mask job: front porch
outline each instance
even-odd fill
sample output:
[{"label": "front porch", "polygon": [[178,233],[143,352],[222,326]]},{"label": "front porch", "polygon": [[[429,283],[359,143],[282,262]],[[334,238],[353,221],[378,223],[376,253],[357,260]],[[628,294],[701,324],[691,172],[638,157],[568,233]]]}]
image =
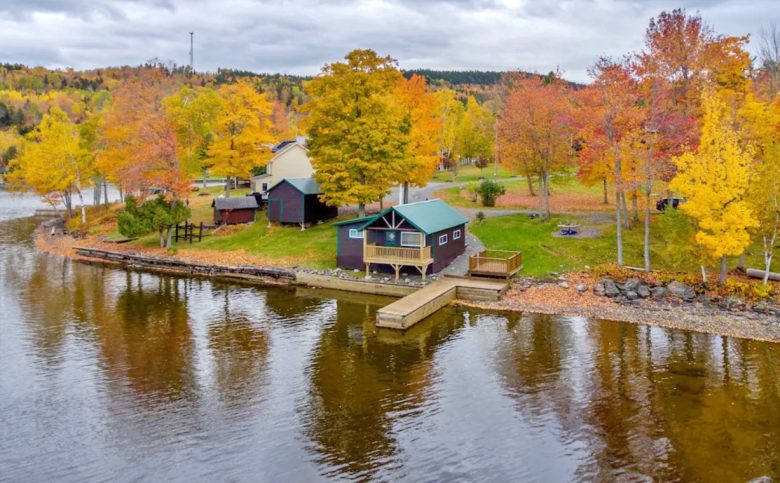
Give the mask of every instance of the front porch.
[{"label": "front porch", "polygon": [[[364,237],[363,258],[366,269],[366,276],[370,275],[370,264],[384,264],[389,265],[395,270],[395,279],[399,280],[401,267],[406,266],[414,267],[419,270],[424,281],[428,268],[434,261],[431,255],[431,246],[410,247],[382,246],[368,243]],[[425,237],[420,237],[423,241]]]}]

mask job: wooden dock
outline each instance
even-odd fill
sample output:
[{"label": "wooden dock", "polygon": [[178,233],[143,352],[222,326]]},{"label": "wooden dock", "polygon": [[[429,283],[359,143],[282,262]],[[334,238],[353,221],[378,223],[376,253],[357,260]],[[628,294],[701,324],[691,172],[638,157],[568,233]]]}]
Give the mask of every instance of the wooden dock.
[{"label": "wooden dock", "polygon": [[405,297],[394,302],[378,311],[376,325],[380,327],[404,330],[410,327],[449,304],[457,298],[468,300],[497,300],[507,289],[509,284],[505,281],[465,277],[444,277]]}]

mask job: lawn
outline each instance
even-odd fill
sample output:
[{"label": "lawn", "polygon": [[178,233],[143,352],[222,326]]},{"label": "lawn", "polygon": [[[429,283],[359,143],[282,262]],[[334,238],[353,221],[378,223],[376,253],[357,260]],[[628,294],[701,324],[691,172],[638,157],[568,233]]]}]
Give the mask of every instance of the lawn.
[{"label": "lawn", "polygon": [[[616,261],[616,231],[613,223],[584,214],[574,215],[554,215],[548,223],[530,219],[527,215],[518,215],[490,218],[481,223],[473,222],[468,227],[489,249],[520,250],[523,254],[524,269],[522,273],[539,277],[549,272],[563,272],[574,271]],[[692,272],[699,272],[699,260],[693,256],[687,256],[683,244],[673,232],[687,229],[688,220],[679,216],[663,218],[664,214],[654,214],[652,218],[651,235],[651,262],[654,269],[682,270]],[[639,223],[631,229],[624,232],[624,265],[643,267],[643,225]],[[552,234],[558,230],[557,225],[564,222],[575,222],[585,226],[597,227],[602,233],[594,238],[579,238],[553,237]],[[755,243],[749,250],[747,257],[747,267],[762,267],[761,245]],[[730,265],[736,268],[737,258],[730,260]],[[774,270],[780,269],[780,262],[772,264]]]},{"label": "lawn", "polygon": [[463,166],[458,168],[457,175],[453,170],[443,171],[437,171],[433,176],[431,181],[436,182],[465,182],[476,181],[485,178],[503,179],[519,176],[502,166],[498,166],[498,176],[493,177],[494,167],[491,165],[481,169],[475,166]]}]

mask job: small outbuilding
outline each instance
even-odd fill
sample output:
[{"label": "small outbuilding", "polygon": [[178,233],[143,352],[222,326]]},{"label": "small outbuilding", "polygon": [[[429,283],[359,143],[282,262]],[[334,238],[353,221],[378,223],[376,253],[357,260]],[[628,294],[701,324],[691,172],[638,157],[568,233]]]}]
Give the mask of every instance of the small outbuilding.
[{"label": "small outbuilding", "polygon": [[222,198],[215,198],[212,203],[215,225],[251,223],[255,221],[258,204],[255,196],[242,196],[244,197]]},{"label": "small outbuilding", "polygon": [[267,199],[268,221],[285,224],[298,224],[302,226],[307,226],[336,217],[338,213],[337,207],[327,205],[318,198],[322,193],[318,183],[312,178],[293,178],[284,179],[269,189]]},{"label": "small outbuilding", "polygon": [[377,215],[335,223],[338,229],[337,267],[349,269],[365,269],[367,273],[372,265],[379,268],[390,266],[398,279],[400,269],[404,266],[414,267],[424,276],[429,273],[436,273],[444,268],[465,251],[465,225],[468,220],[458,211],[439,199],[431,200],[390,207]]}]

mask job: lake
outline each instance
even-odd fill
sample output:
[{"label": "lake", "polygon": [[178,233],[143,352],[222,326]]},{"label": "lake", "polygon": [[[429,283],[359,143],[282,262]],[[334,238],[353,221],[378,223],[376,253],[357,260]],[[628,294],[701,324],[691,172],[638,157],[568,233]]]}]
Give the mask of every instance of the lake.
[{"label": "lake", "polygon": [[31,235],[38,221],[28,217],[34,208],[0,192],[0,383],[0,481],[308,481],[324,479],[427,481],[531,481],[622,480],[743,481],[764,476],[780,478],[780,345],[606,321],[529,314],[503,315],[449,307],[405,334],[374,329],[374,314],[388,299],[307,289],[281,289],[158,275],[73,262],[35,251]]}]

